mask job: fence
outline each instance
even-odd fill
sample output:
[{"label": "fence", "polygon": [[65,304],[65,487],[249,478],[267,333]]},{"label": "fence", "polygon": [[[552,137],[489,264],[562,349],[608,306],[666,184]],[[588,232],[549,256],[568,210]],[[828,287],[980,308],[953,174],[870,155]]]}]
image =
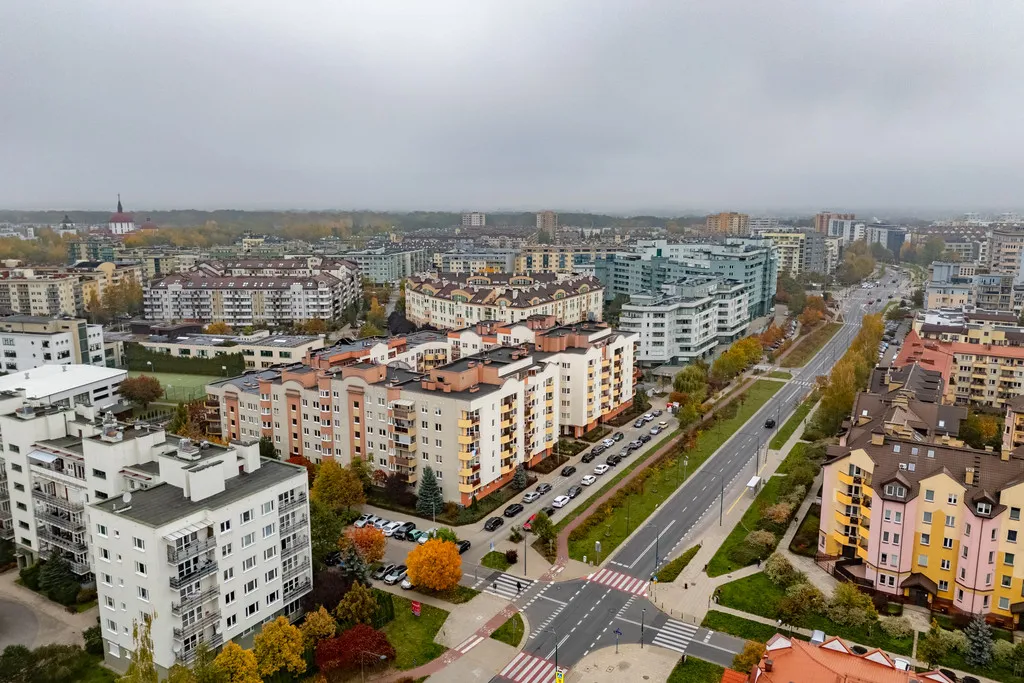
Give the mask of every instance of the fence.
[{"label": "fence", "polygon": [[[219,376],[233,376],[243,374],[245,367],[245,361],[241,353],[229,353],[211,358],[197,358],[174,356],[168,354],[156,353],[136,343],[127,343],[125,350],[125,360],[129,370]],[[188,400],[183,398],[178,400]]]}]

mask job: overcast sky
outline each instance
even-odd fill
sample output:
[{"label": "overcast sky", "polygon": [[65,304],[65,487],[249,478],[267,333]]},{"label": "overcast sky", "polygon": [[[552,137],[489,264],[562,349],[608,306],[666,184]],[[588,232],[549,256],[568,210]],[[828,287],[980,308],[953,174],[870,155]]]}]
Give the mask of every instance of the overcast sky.
[{"label": "overcast sky", "polygon": [[1006,209],[1024,207],[1024,3],[1007,0],[767,0],[419,0],[393,1],[209,0],[162,2],[12,0],[0,4],[0,208],[106,208],[121,191],[127,208],[554,209],[596,211],[859,208]]}]

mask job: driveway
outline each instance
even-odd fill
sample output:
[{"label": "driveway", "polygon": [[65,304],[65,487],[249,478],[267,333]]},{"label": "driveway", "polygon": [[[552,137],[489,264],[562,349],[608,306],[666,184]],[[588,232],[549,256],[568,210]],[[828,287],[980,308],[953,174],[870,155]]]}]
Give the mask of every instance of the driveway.
[{"label": "driveway", "polygon": [[96,623],[99,610],[95,607],[83,613],[73,614],[67,613],[62,606],[53,603],[30,590],[15,583],[19,572],[12,570],[0,575],[0,649],[9,644],[20,644],[33,648],[52,643],[83,645],[83,631]]},{"label": "driveway", "polygon": [[26,604],[6,599],[0,598],[0,651],[10,645],[23,645],[30,648],[35,647],[39,628],[39,622],[32,610]]}]

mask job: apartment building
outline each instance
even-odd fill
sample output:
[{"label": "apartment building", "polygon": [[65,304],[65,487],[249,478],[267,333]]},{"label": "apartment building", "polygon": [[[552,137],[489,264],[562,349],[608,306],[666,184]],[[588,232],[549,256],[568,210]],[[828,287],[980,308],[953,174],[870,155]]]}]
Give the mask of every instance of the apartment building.
[{"label": "apartment building", "polygon": [[361,276],[369,278],[372,282],[380,284],[387,283],[396,283],[403,279],[425,271],[430,267],[430,260],[425,249],[409,249],[385,247],[379,247],[374,249],[348,252],[343,255],[345,259],[354,263],[359,267]]},{"label": "apartment building", "polygon": [[980,274],[973,277],[974,290],[973,295],[973,304],[980,309],[993,312],[1014,313],[1014,275],[994,273],[992,274]]},{"label": "apartment building", "polygon": [[974,305],[976,266],[972,263],[934,262],[929,266],[929,279],[925,286],[925,309],[934,310],[942,308],[960,308],[967,306]]},{"label": "apartment building", "polygon": [[91,235],[83,239],[68,242],[67,249],[67,264],[74,264],[82,261],[109,262],[115,260],[115,251],[120,245],[120,240],[109,236]]},{"label": "apartment building", "polygon": [[706,231],[711,234],[737,236],[745,236],[750,234],[749,223],[749,215],[741,213],[731,212],[724,212],[707,216],[705,226]]},{"label": "apartment building", "polygon": [[482,212],[467,212],[462,214],[461,222],[462,228],[480,228],[486,226],[486,214]]},{"label": "apartment building", "polygon": [[30,369],[46,364],[80,364],[105,365],[103,329],[101,325],[90,325],[85,319],[69,318],[55,318],[26,315],[0,316],[0,349],[3,355],[2,360],[3,372],[11,372]]},{"label": "apartment building", "polygon": [[771,240],[776,247],[778,256],[778,268],[780,273],[786,273],[795,278],[808,269],[808,234],[797,231],[791,231],[783,232],[775,231],[760,233],[763,238]]},{"label": "apartment building", "polygon": [[515,265],[515,272],[532,274],[545,273],[555,273],[566,274],[576,272],[581,265],[594,263],[598,259],[605,258],[619,250],[622,246],[615,244],[598,244],[573,243],[569,244],[528,244],[521,247]]},{"label": "apartment building", "polygon": [[483,321],[513,323],[535,315],[551,315],[562,324],[601,319],[603,308],[603,286],[595,277],[540,273],[481,273],[466,275],[445,273],[434,276],[420,276],[409,278],[406,284],[406,318],[417,326],[430,325],[439,329],[459,329]]},{"label": "apartment building", "polygon": [[461,353],[482,337],[512,339],[527,332],[527,326],[503,327],[487,323],[460,337],[460,357],[448,363],[417,370],[398,363],[385,364],[360,360],[324,370],[297,363],[211,383],[207,388],[210,404],[220,418],[222,434],[231,438],[270,436],[282,454],[301,455],[315,461],[331,456],[346,465],[352,457],[363,458],[385,474],[400,473],[411,486],[416,484],[422,467],[430,465],[436,472],[447,500],[466,505],[508,483],[518,464],[532,465],[549,456],[560,434],[580,435],[631,406],[633,395],[634,346],[639,342],[637,335],[598,324],[586,323],[532,331],[534,341],[516,346],[493,346],[474,354]]},{"label": "apartment building", "polygon": [[747,288],[742,283],[711,277],[695,277],[663,285],[663,292],[633,295],[628,303],[623,305],[620,317],[620,325],[623,330],[636,333],[640,341],[637,359],[641,364],[654,365],[667,363],[684,364],[711,357],[716,345],[729,343],[743,336],[750,321]]},{"label": "apartment building", "polygon": [[830,218],[827,223],[827,235],[831,237],[836,237],[840,239],[842,248],[848,246],[854,242],[867,239],[867,229],[864,222],[856,220],[852,218]]},{"label": "apartment building", "polygon": [[490,249],[475,251],[456,250],[449,252],[438,252],[433,255],[433,266],[438,272],[447,273],[469,274],[474,273],[498,273],[515,271],[519,251],[515,249]]},{"label": "apartment building", "polygon": [[305,277],[229,276],[218,277],[197,272],[170,276],[153,281],[146,286],[144,294],[145,318],[153,320],[187,320],[201,322],[221,321],[238,328],[254,325],[290,325],[312,319],[330,320],[341,316],[344,309],[348,290],[345,284],[332,275],[324,273]]},{"label": "apartment building", "polygon": [[748,226],[750,234],[758,234],[762,232],[771,232],[779,229],[779,219],[775,217],[765,216],[753,216],[748,218]]},{"label": "apartment building", "polygon": [[873,223],[866,226],[866,239],[869,244],[879,244],[892,252],[895,258],[896,262],[899,262],[902,246],[907,238],[907,232],[905,228],[899,226],[876,223]]},{"label": "apartment building", "polygon": [[213,261],[204,261],[197,264],[195,270],[217,277],[241,277],[246,276],[308,278],[314,276],[324,274],[334,277],[338,282],[336,289],[343,309],[359,301],[361,294],[361,276],[358,264],[345,259],[316,256],[299,256],[283,259],[240,259]]},{"label": "apartment building", "polygon": [[75,316],[84,310],[81,289],[78,278],[72,275],[60,274],[49,276],[36,275],[31,269],[17,269],[9,271],[0,272],[0,311],[50,317]]},{"label": "apartment building", "polygon": [[814,216],[814,230],[819,233],[830,235],[834,234],[831,230],[831,221],[836,220],[848,221],[852,222],[856,220],[855,214],[851,213],[841,213],[825,211],[819,213]]},{"label": "apartment building", "polygon": [[536,230],[546,232],[549,236],[553,237],[559,225],[558,220],[558,215],[555,211],[546,210],[536,213]]},{"label": "apartment building", "polygon": [[321,371],[361,362],[366,362],[386,365],[396,363],[408,369],[422,372],[454,360],[453,342],[448,335],[458,335],[459,332],[444,333],[425,330],[406,335],[387,337],[378,337],[355,340],[341,340],[330,346],[308,351],[302,362]]},{"label": "apartment building", "polygon": [[323,335],[290,335],[272,334],[264,329],[248,335],[229,335],[189,334],[169,336],[141,336],[133,341],[153,352],[177,357],[196,358],[212,358],[232,354],[242,354],[247,368],[267,368],[273,365],[291,363],[304,358],[311,352],[324,347]]},{"label": "apartment building", "polygon": [[985,263],[987,266],[987,261],[982,261],[982,241],[959,238],[946,238],[944,244],[945,251],[956,255],[961,262],[978,263]]},{"label": "apartment building", "polygon": [[1014,276],[1015,282],[1020,283],[1021,267],[1021,259],[1024,254],[1024,231],[1011,228],[992,229],[990,242],[989,265],[991,272]]}]

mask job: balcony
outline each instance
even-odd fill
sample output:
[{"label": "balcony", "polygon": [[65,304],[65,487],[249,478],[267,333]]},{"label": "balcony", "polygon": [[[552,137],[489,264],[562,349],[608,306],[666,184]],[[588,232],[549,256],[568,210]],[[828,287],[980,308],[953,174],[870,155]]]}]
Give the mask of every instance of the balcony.
[{"label": "balcony", "polygon": [[14,538],[14,527],[0,527],[0,539],[9,540]]},{"label": "balcony", "polygon": [[854,505],[853,497],[848,494],[841,491],[836,491],[836,500],[840,505],[845,506],[850,506]]},{"label": "balcony", "polygon": [[458,419],[457,424],[458,428],[463,429],[471,429],[477,422],[473,420],[469,419]]},{"label": "balcony", "polygon": [[172,589],[180,589],[182,586],[198,580],[217,571],[217,562],[213,559],[207,559],[206,563],[198,563],[190,566],[182,573],[169,579],[169,584]]},{"label": "balcony", "polygon": [[476,478],[465,482],[460,481],[459,485],[458,485],[460,493],[472,493],[479,489],[480,485],[480,479]]},{"label": "balcony", "polygon": [[282,534],[301,526],[304,527],[307,523],[307,517],[305,513],[299,515],[293,519],[291,516],[287,517],[282,517],[280,521],[279,527]]},{"label": "balcony", "polygon": [[221,618],[221,614],[219,610],[215,610],[206,614],[201,618],[190,624],[182,627],[173,629],[174,638],[180,642],[192,635],[202,631],[209,627],[219,625]]},{"label": "balcony", "polygon": [[40,528],[36,530],[39,539],[57,547],[70,552],[79,554],[87,552],[88,548],[84,541],[75,541],[73,537],[71,538],[64,537],[45,528]]},{"label": "balcony", "polygon": [[[89,574],[92,570],[87,562],[78,561],[72,557],[67,557],[66,553],[61,553],[59,552],[56,554],[65,556],[74,574],[82,576]],[[43,559],[50,559],[55,551],[51,549],[40,549],[39,553],[39,557]]]},{"label": "balcony", "polygon": [[306,564],[297,562],[290,568],[282,573],[282,580],[287,581],[290,579],[309,571],[310,567]]},{"label": "balcony", "polygon": [[308,537],[304,534],[297,534],[292,538],[290,543],[285,547],[282,548],[282,558],[291,556],[304,549],[308,546]]},{"label": "balcony", "polygon": [[311,581],[307,576],[305,579],[292,586],[286,586],[283,591],[283,598],[286,602],[291,599],[302,595],[311,590]]},{"label": "balcony", "polygon": [[212,600],[219,598],[219,590],[215,588],[211,588],[205,590],[197,591],[190,594],[179,602],[172,602],[171,607],[171,614],[178,617],[194,608]]},{"label": "balcony", "polygon": [[[80,516],[75,516],[68,513],[58,513],[43,509],[37,508],[35,511],[35,516],[37,520],[72,533],[76,532],[80,533],[85,531],[85,526],[84,522]],[[0,519],[2,519],[4,513],[0,511]],[[11,515],[8,511],[8,517]]]},{"label": "balcony", "polygon": [[279,503],[279,512],[283,513],[306,503],[307,497],[305,493],[302,493],[294,497],[286,500]]},{"label": "balcony", "polygon": [[177,564],[216,547],[216,539],[212,535],[205,538],[197,539],[187,544],[180,549],[176,549],[171,546],[167,546],[167,559],[170,564]]},{"label": "balcony", "polygon": [[75,502],[46,492],[38,488],[33,488],[32,495],[35,499],[52,505],[62,510],[80,513],[84,510],[84,504],[80,502]]}]

